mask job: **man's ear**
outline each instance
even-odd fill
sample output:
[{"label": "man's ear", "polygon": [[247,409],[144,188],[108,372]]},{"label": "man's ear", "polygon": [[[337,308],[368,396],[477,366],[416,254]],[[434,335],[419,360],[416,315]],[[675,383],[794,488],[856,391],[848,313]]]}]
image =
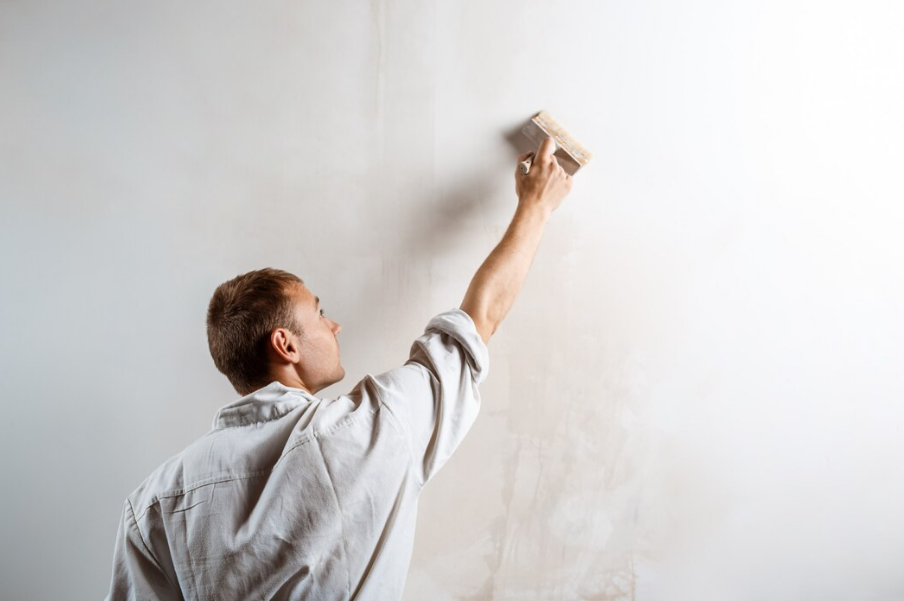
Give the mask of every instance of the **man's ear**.
[{"label": "man's ear", "polygon": [[269,342],[269,351],[275,354],[280,360],[291,363],[296,363],[299,358],[299,351],[292,335],[286,328],[276,328],[271,332]]}]

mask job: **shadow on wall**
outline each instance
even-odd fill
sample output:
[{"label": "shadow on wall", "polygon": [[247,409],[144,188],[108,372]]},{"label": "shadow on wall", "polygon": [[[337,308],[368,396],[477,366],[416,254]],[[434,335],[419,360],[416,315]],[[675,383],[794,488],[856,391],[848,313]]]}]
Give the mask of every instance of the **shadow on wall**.
[{"label": "shadow on wall", "polygon": [[[456,250],[466,224],[473,219],[473,214],[487,204],[498,202],[494,197],[500,180],[495,170],[492,174],[482,173],[476,178],[465,181],[458,179],[461,184],[446,190],[437,190],[438,202],[431,203],[415,202],[404,206],[414,206],[419,208],[406,222],[404,229],[408,236],[398,237],[399,251],[429,258],[436,257],[441,253]],[[514,171],[517,165],[517,156],[536,149],[520,130],[531,120],[525,120],[502,130],[501,136],[512,150],[510,157],[512,184],[512,198],[514,198]],[[487,255],[492,250],[492,246],[486,249]],[[511,202],[513,212],[516,204]],[[480,265],[474,265],[475,272]],[[473,273],[465,275],[470,279]]]},{"label": "shadow on wall", "polygon": [[514,151],[513,161],[519,155],[528,152],[536,150],[535,146],[531,142],[522,132],[523,128],[532,121],[528,119],[517,124],[505,129],[502,136]]}]

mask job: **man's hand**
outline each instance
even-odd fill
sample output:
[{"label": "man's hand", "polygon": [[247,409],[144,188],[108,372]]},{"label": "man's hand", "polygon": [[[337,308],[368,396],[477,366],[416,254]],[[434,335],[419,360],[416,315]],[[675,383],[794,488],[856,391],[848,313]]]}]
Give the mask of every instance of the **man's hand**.
[{"label": "man's hand", "polygon": [[[462,310],[469,314],[483,340],[487,343],[505,317],[521,288],[531,265],[550,214],[556,209],[571,190],[572,180],[565,172],[553,155],[555,144],[549,137],[540,144],[529,173],[525,175],[516,169],[516,192],[519,198],[518,205],[514,217],[503,238],[483,263],[472,280],[461,306]],[[527,153],[518,158],[519,163],[529,157]]]},{"label": "man's hand", "polygon": [[524,175],[518,167],[515,171],[516,189],[520,204],[537,204],[547,209],[550,213],[556,209],[571,190],[572,184],[572,177],[565,172],[554,155],[556,146],[552,138],[546,138],[535,153],[527,153],[518,157],[519,163],[534,155],[529,174]]}]

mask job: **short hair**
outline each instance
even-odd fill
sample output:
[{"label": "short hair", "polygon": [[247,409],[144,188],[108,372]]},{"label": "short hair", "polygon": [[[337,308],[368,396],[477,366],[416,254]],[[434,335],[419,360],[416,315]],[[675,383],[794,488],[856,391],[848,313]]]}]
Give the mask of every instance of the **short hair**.
[{"label": "short hair", "polygon": [[294,300],[290,291],[298,284],[305,285],[301,278],[280,269],[264,268],[240,275],[219,285],[209,303],[207,315],[207,333],[210,352],[217,369],[225,375],[239,394],[246,395],[270,383],[270,367],[267,349],[272,331],[277,328],[286,328],[300,336],[301,332],[294,313]]}]

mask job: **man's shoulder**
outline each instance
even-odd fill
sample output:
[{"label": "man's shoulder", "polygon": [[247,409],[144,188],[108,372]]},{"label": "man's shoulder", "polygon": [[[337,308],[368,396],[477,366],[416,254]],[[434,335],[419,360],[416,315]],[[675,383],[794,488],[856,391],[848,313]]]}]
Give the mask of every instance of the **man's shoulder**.
[{"label": "man's shoulder", "polygon": [[[211,430],[188,445],[178,452],[167,459],[150,473],[128,496],[127,501],[131,505],[137,519],[162,498],[167,498],[181,495],[193,489],[204,485],[204,478],[185,468],[197,463],[197,457],[209,452],[211,444],[216,437],[216,430]],[[218,475],[211,473],[211,477]]]},{"label": "man's shoulder", "polygon": [[212,429],[167,459],[149,474],[128,497],[137,519],[156,504],[193,493],[196,497],[202,488],[225,482],[264,476],[270,473],[285,456],[316,437],[338,435],[347,424],[364,421],[363,417],[372,415],[374,408],[371,403],[354,402],[346,396],[335,400],[326,400],[309,406],[306,411],[292,412],[277,419],[256,422],[241,426]]}]

